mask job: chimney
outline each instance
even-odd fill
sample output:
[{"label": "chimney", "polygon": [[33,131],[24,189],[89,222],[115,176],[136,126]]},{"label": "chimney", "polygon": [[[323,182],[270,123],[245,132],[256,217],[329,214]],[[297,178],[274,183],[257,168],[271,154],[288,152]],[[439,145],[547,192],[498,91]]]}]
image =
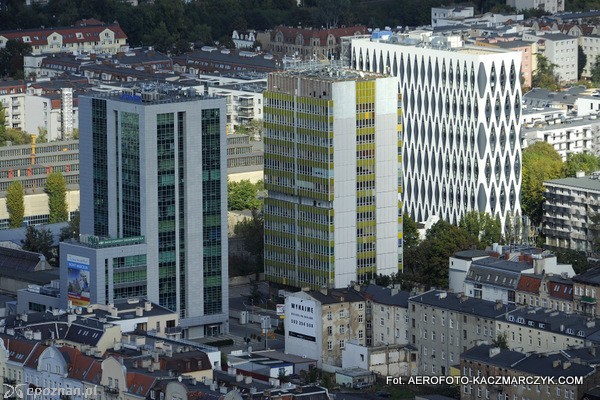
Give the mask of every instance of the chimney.
[{"label": "chimney", "polygon": [[246,376],[244,380],[244,383],[247,384],[251,384],[252,382],[252,377],[250,376]]},{"label": "chimney", "polygon": [[136,307],[136,316],[140,317],[143,316],[144,312],[144,309],[141,307]]},{"label": "chimney", "polygon": [[359,284],[355,284],[353,287],[356,292],[360,292],[360,286]]},{"label": "chimney", "polygon": [[320,291],[323,295],[327,296],[328,295],[328,291],[327,287],[321,287]]},{"label": "chimney", "polygon": [[568,369],[571,365],[571,362],[565,362],[562,364],[563,370],[564,370]]},{"label": "chimney", "polygon": [[586,324],[587,328],[591,328],[595,327],[595,321],[596,320],[592,319],[586,322]]},{"label": "chimney", "polygon": [[503,306],[503,301],[500,299],[498,299],[497,301],[496,299],[495,310],[500,310],[502,309],[504,305]]},{"label": "chimney", "polygon": [[77,317],[77,315],[73,314],[68,314],[67,319],[67,321],[69,325],[76,321]]},{"label": "chimney", "polygon": [[236,382],[242,382],[244,380],[244,376],[240,374],[236,374]]},{"label": "chimney", "polygon": [[397,287],[393,287],[391,290],[391,296],[394,296],[398,294],[399,293],[399,289]]},{"label": "chimney", "polygon": [[152,303],[150,301],[146,301],[145,304],[144,310],[147,312],[151,311],[152,309]]},{"label": "chimney", "polygon": [[596,354],[596,347],[591,347],[589,350],[590,354],[593,356],[597,355]]},{"label": "chimney", "polygon": [[585,177],[585,172],[583,171],[577,171],[576,174],[576,178],[580,178]]},{"label": "chimney", "polygon": [[564,324],[561,324],[560,327],[560,332],[564,332],[565,328]]},{"label": "chimney", "polygon": [[553,364],[553,368],[557,368],[561,365],[561,361],[559,360],[554,360],[552,366]]}]

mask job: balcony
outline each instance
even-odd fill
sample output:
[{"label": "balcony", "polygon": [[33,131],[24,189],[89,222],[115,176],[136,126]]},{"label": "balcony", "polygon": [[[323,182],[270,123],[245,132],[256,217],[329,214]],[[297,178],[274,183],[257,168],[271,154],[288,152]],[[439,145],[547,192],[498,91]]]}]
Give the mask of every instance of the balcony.
[{"label": "balcony", "polygon": [[586,296],[582,296],[581,298],[581,302],[587,304],[596,304],[596,299],[592,297]]},{"label": "balcony", "polygon": [[108,395],[118,395],[119,393],[120,392],[118,387],[105,385],[102,387],[104,388],[104,392]]},{"label": "balcony", "polygon": [[167,327],[165,328],[165,332],[167,335],[172,334],[178,334],[182,333],[182,329],[181,326],[178,326],[174,327]]}]

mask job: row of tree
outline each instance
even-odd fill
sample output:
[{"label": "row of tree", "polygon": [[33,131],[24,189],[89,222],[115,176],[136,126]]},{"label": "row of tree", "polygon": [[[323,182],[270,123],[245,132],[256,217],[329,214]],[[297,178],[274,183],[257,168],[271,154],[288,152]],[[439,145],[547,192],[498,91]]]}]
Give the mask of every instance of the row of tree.
[{"label": "row of tree", "polygon": [[[68,209],[66,199],[66,181],[63,175],[59,172],[53,172],[47,176],[44,192],[48,195],[49,217],[49,223],[56,223],[63,222],[68,220]],[[7,190],[7,210],[9,215],[10,223],[9,221],[10,228],[18,228],[23,226],[25,210],[24,201],[24,188],[20,181],[15,180],[9,186]]]}]

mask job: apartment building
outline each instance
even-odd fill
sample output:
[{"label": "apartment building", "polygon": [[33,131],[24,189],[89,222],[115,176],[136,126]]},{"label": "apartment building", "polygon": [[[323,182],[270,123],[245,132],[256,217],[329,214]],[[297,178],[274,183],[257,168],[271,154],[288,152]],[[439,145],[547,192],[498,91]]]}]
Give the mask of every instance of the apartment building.
[{"label": "apartment building", "polygon": [[598,140],[596,131],[600,130],[600,120],[595,116],[588,117],[578,117],[560,118],[549,121],[541,121],[522,128],[521,134],[523,147],[525,148],[538,141],[543,141],[552,145],[565,162],[569,154],[591,153],[595,151],[595,146]]},{"label": "apartment building", "polygon": [[88,53],[116,53],[127,45],[127,36],[121,28],[118,23],[105,24],[97,20],[90,19],[76,22],[75,26],[65,27],[0,31],[0,48],[5,47],[8,40],[17,40],[31,45],[32,54],[71,52]]},{"label": "apartment building", "polygon": [[24,129],[25,123],[25,98],[26,86],[24,81],[12,80],[0,80],[0,103],[4,111],[5,125],[6,128],[19,129]]},{"label": "apartment building", "polygon": [[600,329],[600,321],[594,320],[581,315],[537,307],[527,307],[514,310],[508,312],[496,321],[496,330],[507,335],[509,349],[527,352],[548,352],[564,350],[570,348],[579,348],[587,346],[591,342],[597,342],[597,333]]},{"label": "apartment building", "polygon": [[352,289],[342,290],[328,290],[324,289],[320,291],[302,291],[288,295],[285,300],[285,348],[288,353],[315,359],[319,368],[336,367],[342,367],[342,352],[350,341],[360,345],[365,345],[368,326],[366,316],[366,302],[359,292]]},{"label": "apartment building", "polygon": [[367,26],[355,26],[325,29],[319,29],[296,27],[277,26],[271,32],[270,41],[266,49],[276,54],[295,56],[305,60],[316,59],[323,59],[327,60],[339,57],[341,42],[341,38],[347,36],[361,35],[367,33]]},{"label": "apartment building", "polygon": [[573,293],[574,309],[579,312],[587,316],[595,317],[600,315],[600,310],[596,295],[597,291],[600,296],[600,268],[596,267],[588,270],[574,277],[573,278]]},{"label": "apartment building", "polygon": [[564,83],[575,82],[578,78],[578,38],[562,33],[533,32],[535,33],[523,33],[523,41],[537,42],[539,51],[547,58],[548,62],[556,65],[554,71],[558,76],[559,81]]},{"label": "apartment building", "polygon": [[507,0],[506,4],[517,9],[517,11],[527,10],[532,9],[540,9],[548,13],[552,14],[564,11],[565,7],[565,3],[564,0]]},{"label": "apartment building", "polygon": [[450,375],[453,369],[460,361],[460,354],[475,346],[481,341],[491,342],[496,339],[498,332],[497,321],[503,319],[506,312],[514,310],[514,306],[465,296],[461,293],[455,294],[437,290],[409,297],[409,310],[411,343],[420,353],[419,374],[430,375]]},{"label": "apartment building", "polygon": [[548,274],[522,274],[519,280],[516,292],[516,305],[528,305],[532,307],[540,307],[565,312],[571,312],[575,310],[573,292],[573,279],[567,274]]},{"label": "apartment building", "polygon": [[414,220],[422,222],[432,217],[439,217],[456,224],[466,212],[474,210],[499,216],[504,227],[512,216],[520,215],[521,161],[521,149],[519,143],[521,121],[521,85],[519,77],[522,53],[494,48],[464,45],[460,36],[435,36],[430,32],[418,31],[413,33],[364,36],[351,39],[350,66],[360,71],[385,72],[395,76],[401,92],[403,137],[402,150],[404,191],[404,207]]},{"label": "apartment building", "polygon": [[265,188],[270,192],[265,204],[265,277],[272,282],[293,287],[338,288],[369,281],[379,274],[389,275],[402,269],[402,201],[401,129],[397,87],[395,78],[343,69],[337,64],[307,63],[284,71],[270,74],[265,99],[265,173]]},{"label": "apartment building", "polygon": [[598,173],[594,173],[590,177],[580,174],[576,177],[557,179],[544,182],[545,190],[544,195],[545,201],[543,206],[544,212],[542,222],[542,228],[545,238],[545,244],[552,247],[565,248],[584,252],[589,256],[595,252],[592,241],[592,233],[590,229],[592,216],[600,212],[600,182]]},{"label": "apartment building", "polygon": [[387,288],[371,284],[360,290],[366,301],[366,307],[367,311],[366,316],[367,323],[366,336],[366,346],[404,345],[409,343],[409,331],[408,300],[410,293],[406,291],[402,291],[397,288]]},{"label": "apartment building", "polygon": [[[492,399],[513,399],[550,400],[580,399],[600,382],[600,375],[593,366],[583,364],[561,353],[545,354],[527,354],[521,351],[514,351],[496,348],[490,345],[480,345],[469,350],[461,355],[461,366],[462,376],[469,377],[500,377],[517,380],[523,377],[553,377],[555,382],[567,378],[565,384],[560,385],[543,383],[539,384],[520,384],[488,385],[476,385],[472,384],[462,385],[461,392],[461,400],[473,400],[481,398]],[[570,378],[582,378],[583,383],[576,383]]]}]

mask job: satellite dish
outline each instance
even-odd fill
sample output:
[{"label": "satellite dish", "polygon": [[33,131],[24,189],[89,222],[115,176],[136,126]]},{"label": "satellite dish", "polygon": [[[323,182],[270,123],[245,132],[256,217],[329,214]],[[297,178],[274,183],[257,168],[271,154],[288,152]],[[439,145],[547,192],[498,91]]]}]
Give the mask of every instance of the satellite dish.
[{"label": "satellite dish", "polygon": [[178,376],[177,380],[178,378],[178,382],[180,382],[181,384],[182,380],[182,376]]}]

